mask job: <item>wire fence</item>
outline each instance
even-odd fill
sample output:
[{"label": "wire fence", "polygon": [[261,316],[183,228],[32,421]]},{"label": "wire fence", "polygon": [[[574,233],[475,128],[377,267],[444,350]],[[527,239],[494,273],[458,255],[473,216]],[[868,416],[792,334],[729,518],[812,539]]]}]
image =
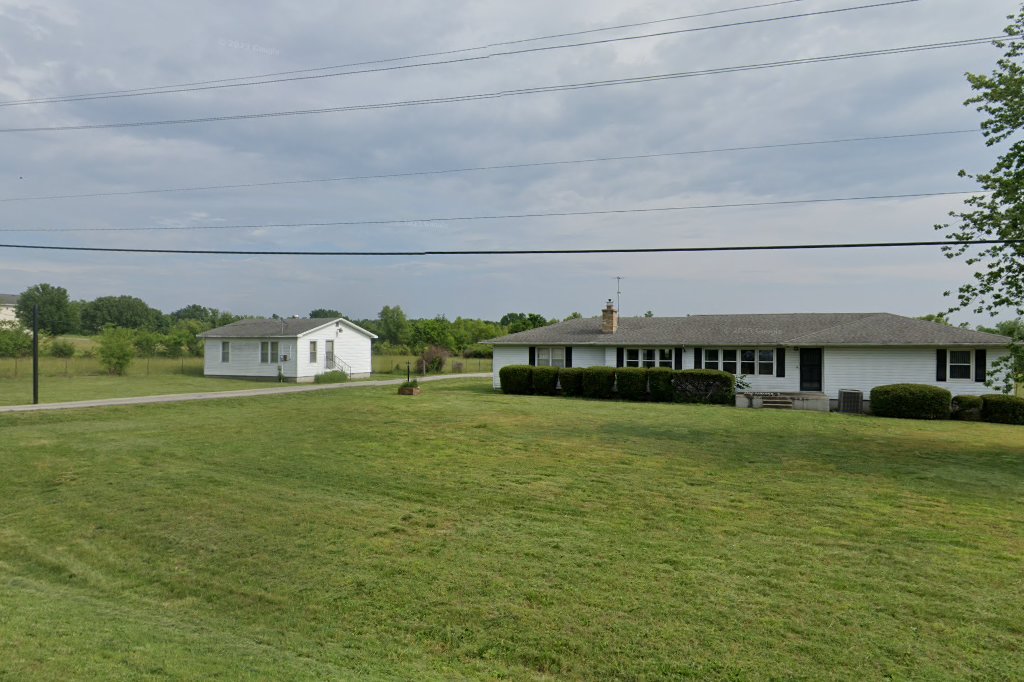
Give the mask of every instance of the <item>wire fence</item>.
[{"label": "wire fence", "polygon": [[[135,358],[127,369],[126,374],[136,376],[179,374],[203,376],[203,357],[186,357],[176,358],[154,357],[152,358]],[[43,356],[39,358],[40,376],[49,377],[63,376],[67,377],[104,375],[108,374],[97,357],[82,357],[62,358]],[[32,375],[33,362],[31,357],[13,358],[0,356],[0,379],[14,379],[27,377]]]},{"label": "wire fence", "polygon": [[427,374],[453,374],[487,372],[492,371],[492,358],[469,358],[453,357],[446,360],[443,369],[439,372],[425,372],[424,362],[417,356],[409,355],[376,355],[372,356],[372,370],[374,374],[388,374],[405,376],[407,372],[419,376]]}]

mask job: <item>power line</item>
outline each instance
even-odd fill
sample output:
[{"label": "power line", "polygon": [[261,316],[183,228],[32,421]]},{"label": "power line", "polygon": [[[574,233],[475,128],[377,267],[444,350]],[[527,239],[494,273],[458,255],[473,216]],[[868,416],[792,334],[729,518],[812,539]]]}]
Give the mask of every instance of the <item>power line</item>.
[{"label": "power line", "polygon": [[199,225],[128,227],[18,228],[1,228],[0,232],[31,232],[54,233],[77,232],[139,232],[164,231],[258,229],[308,227],[331,227],[373,225],[420,225],[434,223],[516,219],[654,213],[717,209],[792,205],[947,196],[986,193],[975,191],[952,191],[948,192],[916,193],[804,199],[695,205],[582,211],[544,212],[509,214],[493,214],[466,216],[448,216],[401,219],[369,219],[316,222],[250,224],[246,225]]},{"label": "power line", "polygon": [[955,130],[818,140],[668,152],[519,163],[380,174],[346,176],[310,179],[278,180],[261,182],[195,186],[71,194],[0,198],[0,203],[45,200],[55,200],[201,191],[229,189],[245,189],[275,186],[385,179],[513,169],[556,166],[708,154],[848,143],[976,133],[976,129]]},{"label": "power line", "polygon": [[498,99],[514,96],[587,89],[732,73],[889,55],[986,44],[994,40],[1019,40],[1021,37],[1008,37],[1004,35],[858,52],[709,69],[557,85],[533,87],[474,94],[312,109],[146,121],[50,126],[36,126],[20,128],[0,128],[0,133],[45,132],[145,127],[287,117],[291,116],[391,109],[417,106]]},{"label": "power line", "polygon": [[0,105],[27,103],[40,103],[68,98],[83,98],[96,96],[149,91],[159,91],[167,89],[257,79],[348,68],[469,52],[516,44],[602,32],[672,22],[682,20],[796,3],[806,0],[784,0],[779,2],[680,16],[656,20],[571,32],[498,42],[478,46],[415,54],[406,56],[355,62],[344,64],[217,79],[169,84],[160,86],[112,90],[68,95],[36,98],[4,102]]},{"label": "power line", "polygon": [[0,107],[85,101],[201,91],[262,85],[391,71],[487,60],[492,58],[632,41],[774,22],[798,18],[818,16],[918,2],[921,0],[889,0],[880,3],[735,22],[704,27],[678,29],[640,35],[601,39],[574,43],[526,48],[465,57],[418,63],[375,67],[351,71],[288,76],[260,80],[256,79],[245,82],[207,84],[158,89],[150,89],[110,93],[61,96],[0,102]]},{"label": "power line", "polygon": [[598,254],[675,253],[805,250],[878,248],[1003,244],[1024,244],[1024,239],[990,239],[986,240],[960,240],[801,244],[688,247],[615,248],[599,249],[513,249],[376,251],[315,251],[175,249],[107,247],[61,246],[14,244],[0,244],[0,248],[65,251],[155,254],[222,255],[325,256],[380,256],[403,257],[486,255],[575,255]]}]

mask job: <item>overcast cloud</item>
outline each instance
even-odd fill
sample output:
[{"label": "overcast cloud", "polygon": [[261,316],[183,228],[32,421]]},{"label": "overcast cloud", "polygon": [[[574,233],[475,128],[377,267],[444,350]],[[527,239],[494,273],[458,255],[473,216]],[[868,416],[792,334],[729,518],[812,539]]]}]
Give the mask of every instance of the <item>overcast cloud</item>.
[{"label": "overcast cloud", "polygon": [[[974,128],[982,117],[961,104],[970,94],[963,73],[991,71],[1000,51],[985,45],[603,88],[373,111],[142,128],[1,134],[0,198],[360,175]],[[128,293],[168,312],[193,302],[249,314],[305,314],[314,307],[334,307],[353,317],[373,317],[384,304],[400,304],[411,316],[460,315],[495,319],[512,310],[562,317],[574,311],[595,315],[622,275],[622,314],[676,315],[724,312],[878,311],[918,315],[946,308],[942,292],[963,282],[970,272],[932,247],[911,249],[713,254],[385,258],[329,258],[100,254],[0,249],[0,292],[16,293],[43,280],[66,287],[75,299]],[[997,153],[975,134],[374,180],[61,200],[0,202],[0,229],[222,225],[389,219],[693,205],[974,189],[956,172],[986,170]],[[0,99],[8,100],[217,79],[372,60],[759,4],[770,0],[445,2],[406,0],[385,3],[277,2],[74,3],[61,0],[0,0]],[[0,108],[0,128],[156,120],[306,109],[447,96],[776,61],[997,35],[1017,5],[1012,0],[924,0],[903,5],[441,66],[201,92]],[[254,250],[356,250],[598,248],[929,239],[960,197],[933,198],[620,215],[352,226],[132,232],[15,232],[0,234],[0,243]],[[527,45],[656,32],[868,4],[867,0],[806,0],[786,5]]]}]

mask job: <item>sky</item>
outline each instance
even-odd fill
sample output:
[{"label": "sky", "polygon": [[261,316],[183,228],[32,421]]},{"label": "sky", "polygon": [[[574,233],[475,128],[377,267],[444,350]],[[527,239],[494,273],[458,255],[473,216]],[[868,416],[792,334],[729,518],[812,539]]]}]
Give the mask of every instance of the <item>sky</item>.
[{"label": "sky", "polygon": [[[0,232],[2,244],[263,251],[381,251],[624,248],[931,240],[965,195],[576,216],[459,220],[437,218],[680,207],[867,196],[971,191],[977,186],[957,173],[987,171],[998,154],[978,132],[982,115],[962,103],[972,94],[963,74],[991,72],[1001,52],[990,44],[471,101],[176,125],[22,132],[13,129],[201,118],[409,101],[774,62],[1000,35],[1017,0],[925,0],[800,17],[796,15],[876,4],[886,0],[852,0],[460,1],[397,0],[386,3],[191,1],[148,3],[0,0],[0,103],[279,73],[366,62],[375,64],[292,74],[307,76],[491,55],[467,61],[264,84],[142,96],[0,106]],[[944,310],[971,270],[932,247],[874,250],[720,253],[362,257],[140,254],[0,249],[0,293],[17,293],[41,281],[65,287],[75,300],[127,293],[167,312],[195,303],[247,315],[305,315],[314,308],[334,308],[353,318],[374,318],[383,305],[400,305],[410,317],[457,316],[497,319],[508,311],[596,315],[620,282],[622,315],[879,311],[918,316]],[[399,177],[61,199],[36,197],[376,175],[938,132],[965,133]],[[588,33],[397,61],[380,61],[583,31]],[[659,36],[502,55],[495,53],[652,34]],[[224,229],[229,226],[360,221],[372,224]],[[953,320],[977,323],[987,319],[960,313]],[[642,22],[659,22],[607,31],[598,29]]]}]

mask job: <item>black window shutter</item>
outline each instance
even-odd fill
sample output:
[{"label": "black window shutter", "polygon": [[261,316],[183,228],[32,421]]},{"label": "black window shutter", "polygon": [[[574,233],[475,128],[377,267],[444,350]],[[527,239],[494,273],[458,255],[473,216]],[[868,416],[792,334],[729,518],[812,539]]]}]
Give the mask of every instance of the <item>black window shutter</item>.
[{"label": "black window shutter", "polygon": [[617,352],[616,367],[620,367],[620,368],[624,366],[624,347],[618,347]]},{"label": "black window shutter", "polygon": [[529,347],[529,352],[528,363],[531,367],[536,365],[536,347]]},{"label": "black window shutter", "polygon": [[674,348],[674,369],[679,370],[683,369],[683,348],[679,347]]},{"label": "black window shutter", "polygon": [[568,346],[565,349],[565,367],[569,368],[573,367],[572,360],[572,347]]},{"label": "black window shutter", "polygon": [[694,369],[701,369],[703,366],[702,362],[703,354],[703,348],[693,348],[694,358]]},{"label": "black window shutter", "polygon": [[975,382],[983,382],[986,380],[987,358],[987,353],[986,349],[976,349],[974,357],[975,369]]},{"label": "black window shutter", "polygon": [[937,349],[936,354],[936,381],[943,382],[947,381],[947,351],[944,349]]},{"label": "black window shutter", "polygon": [[776,349],[776,377],[786,377],[785,356],[785,348],[781,347]]}]

